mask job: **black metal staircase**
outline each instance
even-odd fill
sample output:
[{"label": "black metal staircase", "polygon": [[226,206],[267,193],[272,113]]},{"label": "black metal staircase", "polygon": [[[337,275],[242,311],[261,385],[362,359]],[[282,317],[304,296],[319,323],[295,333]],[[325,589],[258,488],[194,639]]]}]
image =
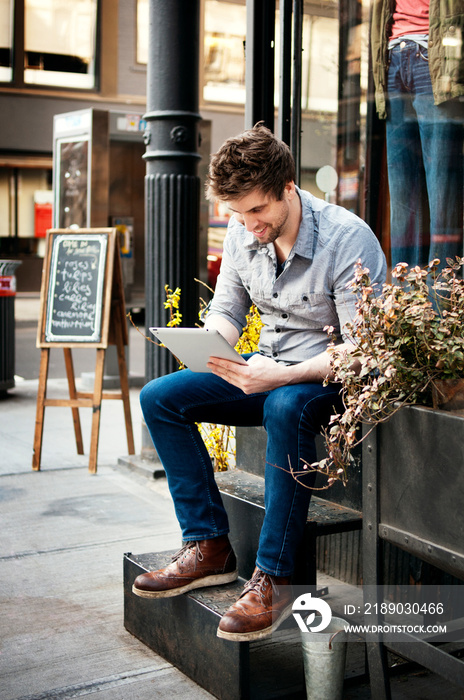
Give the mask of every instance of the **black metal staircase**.
[{"label": "black metal staircase", "polygon": [[[246,580],[250,578],[254,568],[259,535],[264,514],[264,463],[265,433],[260,429],[243,429],[237,441],[237,468],[216,475],[230,522],[230,539],[238,558],[239,578],[237,582],[223,586],[199,589],[178,597],[156,600],[147,600],[131,594],[132,584],[139,573],[160,568],[170,561],[171,552],[124,555],[125,628],[157,653],[164,657],[206,690],[222,700],[293,698],[305,698],[303,662],[300,643],[300,633],[292,617],[268,640],[237,643],[217,638],[216,633],[220,617],[238,597]],[[295,583],[316,590],[317,545],[331,536],[360,530],[362,523],[360,511],[349,506],[313,496],[294,578]],[[338,571],[330,571],[335,577]]]}]

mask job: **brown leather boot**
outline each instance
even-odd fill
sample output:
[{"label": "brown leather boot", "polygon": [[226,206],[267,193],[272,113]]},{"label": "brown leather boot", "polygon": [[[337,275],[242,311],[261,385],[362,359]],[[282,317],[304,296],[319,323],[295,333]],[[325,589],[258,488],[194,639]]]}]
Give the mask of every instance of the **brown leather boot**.
[{"label": "brown leather boot", "polygon": [[236,558],[227,535],[195,542],[187,542],[172,558],[172,563],[157,571],[141,574],[135,579],[132,589],[133,593],[143,598],[162,598],[178,596],[192,589],[228,583],[236,580],[238,573],[236,567]]},{"label": "brown leather boot", "polygon": [[268,575],[256,568],[251,580],[247,582],[241,595],[237,601],[223,616],[218,627],[217,636],[232,641],[251,641],[261,639],[270,636],[291,613],[292,609],[293,595],[289,577],[276,577]]}]

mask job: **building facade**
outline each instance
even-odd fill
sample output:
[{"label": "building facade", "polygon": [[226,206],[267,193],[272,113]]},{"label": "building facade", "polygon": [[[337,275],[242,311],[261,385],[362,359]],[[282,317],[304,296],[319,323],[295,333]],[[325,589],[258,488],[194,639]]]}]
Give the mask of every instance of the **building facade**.
[{"label": "building facade", "polygon": [[[132,267],[129,272],[134,298],[143,298],[143,247],[144,228],[143,195],[144,164],[143,117],[145,106],[148,47],[148,0],[0,0],[0,246],[0,257],[22,260],[17,276],[19,293],[39,291],[45,229],[50,225],[53,202],[53,153],[57,116],[89,110],[108,114],[108,129],[110,168],[107,197],[106,226],[119,221],[129,223]],[[365,197],[368,150],[373,138],[369,128],[369,0],[320,0],[304,3],[301,67],[302,130],[301,137],[301,186],[320,196],[340,203],[378,225],[377,235],[387,243],[383,207],[371,213]],[[202,118],[202,174],[209,157],[228,136],[241,132],[244,126],[246,18],[246,0],[201,0],[200,110]],[[228,212],[204,203],[208,245],[211,267],[220,253]],[[275,53],[275,75],[279,76],[280,48],[280,14],[276,2]]]}]

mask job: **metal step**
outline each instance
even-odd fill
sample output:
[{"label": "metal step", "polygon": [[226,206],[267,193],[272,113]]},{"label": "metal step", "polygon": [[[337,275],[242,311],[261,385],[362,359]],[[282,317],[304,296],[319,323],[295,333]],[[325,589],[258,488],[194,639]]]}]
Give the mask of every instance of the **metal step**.
[{"label": "metal step", "polygon": [[159,569],[169,563],[173,552],[137,555],[126,554],[124,558],[124,623],[127,630],[158,654],[174,665],[203,688],[221,700],[269,700],[280,698],[299,700],[305,698],[303,661],[301,647],[300,633],[291,617],[269,640],[237,643],[218,638],[216,634],[220,618],[238,597],[243,587],[244,579],[222,586],[199,589],[177,597],[154,600],[145,599],[132,594],[133,580],[142,572]]},{"label": "metal step", "polygon": [[[237,555],[240,578],[237,582],[228,585],[199,589],[178,597],[154,600],[137,597],[132,592],[133,581],[140,573],[161,568],[170,562],[172,552],[142,554],[138,555],[126,554],[124,558],[124,596],[125,600],[124,623],[127,630],[209,692],[222,700],[239,700],[243,698],[270,700],[274,698],[306,698],[300,633],[292,617],[269,640],[247,643],[237,643],[218,638],[216,634],[220,618],[239,596],[245,582],[252,575],[264,512],[264,481],[262,477],[236,469],[215,475],[229,517],[231,542]],[[361,514],[357,511],[313,496],[304,535],[297,558],[298,565],[293,578],[294,583],[316,591],[316,543],[319,535],[341,532],[361,527]]]}]

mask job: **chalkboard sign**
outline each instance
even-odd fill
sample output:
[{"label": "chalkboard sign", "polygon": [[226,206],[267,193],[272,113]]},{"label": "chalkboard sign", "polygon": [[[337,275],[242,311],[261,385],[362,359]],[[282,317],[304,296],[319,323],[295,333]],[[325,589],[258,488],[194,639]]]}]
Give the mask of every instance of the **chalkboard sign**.
[{"label": "chalkboard sign", "polygon": [[45,342],[99,342],[101,338],[102,305],[107,247],[107,236],[98,234],[78,235],[62,235],[54,238],[52,251],[45,330]]},{"label": "chalkboard sign", "polygon": [[38,346],[43,347],[48,345],[77,346],[84,344],[102,347],[108,347],[108,335],[109,309],[111,303],[117,229],[80,229],[75,231],[67,229],[53,229],[48,232],[47,247],[42,284],[41,303],[41,316],[39,324]]},{"label": "chalkboard sign", "polygon": [[[70,407],[71,411],[78,454],[84,454],[79,408],[92,408],[92,427],[89,462],[89,472],[96,473],[101,407],[102,399],[121,399],[123,403],[129,454],[135,453],[132,427],[125,347],[129,341],[126,318],[122,275],[117,228],[95,229],[52,229],[47,232],[47,248],[43,267],[37,345],[41,350],[32,468],[40,471],[45,407]],[[95,378],[93,392],[80,392],[76,388],[72,351],[76,346],[96,350]],[[47,384],[51,348],[63,348],[70,398],[51,398],[47,396]],[[105,356],[109,345],[116,346],[121,392],[103,392]]]}]

